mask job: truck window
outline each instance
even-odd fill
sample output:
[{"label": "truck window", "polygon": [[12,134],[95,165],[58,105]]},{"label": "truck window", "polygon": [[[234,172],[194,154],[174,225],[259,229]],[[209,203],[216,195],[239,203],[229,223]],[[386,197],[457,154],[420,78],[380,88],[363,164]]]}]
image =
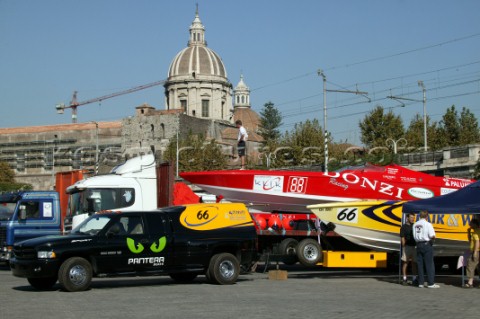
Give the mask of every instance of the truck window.
[{"label": "truck window", "polygon": [[119,221],[113,224],[107,231],[107,233],[111,233],[115,235],[140,235],[144,233],[144,227],[143,222],[141,216],[122,216]]},{"label": "truck window", "polygon": [[16,203],[15,203],[4,202],[0,203],[0,221],[6,221],[10,220],[13,215],[16,205]]},{"label": "truck window", "polygon": [[135,201],[135,190],[132,188],[93,188],[84,190],[71,194],[69,201],[69,212],[74,216],[81,214],[98,212],[106,210],[115,210],[121,208],[125,208],[133,205]]},{"label": "truck window", "polygon": [[162,214],[158,214],[152,213],[154,214],[147,214],[148,225],[149,233],[152,235],[159,235],[163,236],[166,232],[165,226],[166,227],[163,215]]},{"label": "truck window", "polygon": [[20,202],[19,209],[20,211],[23,210],[25,211],[26,219],[48,219],[53,218],[53,203],[49,201],[36,201],[32,200],[30,201],[24,201]]}]

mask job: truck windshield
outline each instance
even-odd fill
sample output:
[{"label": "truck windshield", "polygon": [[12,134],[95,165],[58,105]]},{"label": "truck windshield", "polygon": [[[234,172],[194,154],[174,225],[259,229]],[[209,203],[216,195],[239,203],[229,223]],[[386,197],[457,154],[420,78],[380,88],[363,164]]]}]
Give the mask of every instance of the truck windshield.
[{"label": "truck windshield", "polygon": [[69,200],[69,215],[74,216],[87,213],[93,213],[108,210],[114,210],[131,206],[135,200],[135,193],[133,188],[94,188],[90,189],[87,189],[71,194]]},{"label": "truck windshield", "polygon": [[94,215],[88,219],[83,222],[75,228],[72,230],[71,234],[87,234],[94,235],[104,228],[106,224],[111,220],[110,216],[104,215]]},{"label": "truck windshield", "polygon": [[16,205],[16,203],[6,202],[1,202],[0,205],[0,220],[3,221],[7,221],[11,219],[13,215]]}]

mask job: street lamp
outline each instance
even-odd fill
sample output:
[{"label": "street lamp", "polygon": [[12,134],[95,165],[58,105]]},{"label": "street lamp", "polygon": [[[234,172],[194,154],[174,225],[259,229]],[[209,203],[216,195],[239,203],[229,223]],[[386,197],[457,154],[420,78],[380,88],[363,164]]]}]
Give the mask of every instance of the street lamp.
[{"label": "street lamp", "polygon": [[423,81],[419,80],[418,82],[418,86],[422,88],[423,94],[423,100],[422,98],[423,104],[423,112],[424,130],[424,151],[427,152],[427,126],[426,107],[426,89],[424,85]]},{"label": "street lamp", "polygon": [[328,173],[328,142],[327,121],[327,115],[326,94],[326,77],[322,70],[318,70],[317,72],[319,76],[322,76],[323,80],[323,101],[324,121],[323,129],[324,131],[324,155],[325,159],[324,170],[325,173]]},{"label": "street lamp", "polygon": [[97,175],[98,173],[98,166],[99,148],[99,143],[98,139],[99,131],[99,126],[98,122],[94,121],[89,122],[95,124],[96,128],[96,146],[95,157],[95,161],[94,174]]}]

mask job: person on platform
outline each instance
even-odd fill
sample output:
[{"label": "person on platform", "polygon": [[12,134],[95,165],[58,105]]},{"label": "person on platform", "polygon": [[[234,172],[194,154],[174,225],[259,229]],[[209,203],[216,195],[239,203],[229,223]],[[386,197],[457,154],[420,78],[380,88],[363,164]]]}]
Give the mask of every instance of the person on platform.
[{"label": "person on platform", "polygon": [[239,169],[244,170],[245,168],[245,163],[246,145],[246,141],[248,137],[248,135],[246,129],[244,128],[241,120],[237,120],[235,123],[237,128],[239,129],[238,137],[237,142],[237,149],[241,162],[241,168]]}]

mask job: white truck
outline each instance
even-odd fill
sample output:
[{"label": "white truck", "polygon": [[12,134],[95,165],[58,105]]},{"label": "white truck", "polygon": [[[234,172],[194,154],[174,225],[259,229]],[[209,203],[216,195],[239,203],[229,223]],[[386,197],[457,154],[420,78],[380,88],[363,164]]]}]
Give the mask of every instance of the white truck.
[{"label": "white truck", "polygon": [[89,217],[92,213],[111,210],[132,211],[142,211],[151,210],[171,204],[170,196],[172,195],[168,185],[172,184],[167,179],[173,179],[173,172],[169,172],[168,168],[164,169],[167,166],[157,165],[153,154],[148,154],[133,158],[120,165],[113,168],[109,174],[96,176],[81,180],[68,187],[69,200],[66,224],[70,223],[73,228]]}]

